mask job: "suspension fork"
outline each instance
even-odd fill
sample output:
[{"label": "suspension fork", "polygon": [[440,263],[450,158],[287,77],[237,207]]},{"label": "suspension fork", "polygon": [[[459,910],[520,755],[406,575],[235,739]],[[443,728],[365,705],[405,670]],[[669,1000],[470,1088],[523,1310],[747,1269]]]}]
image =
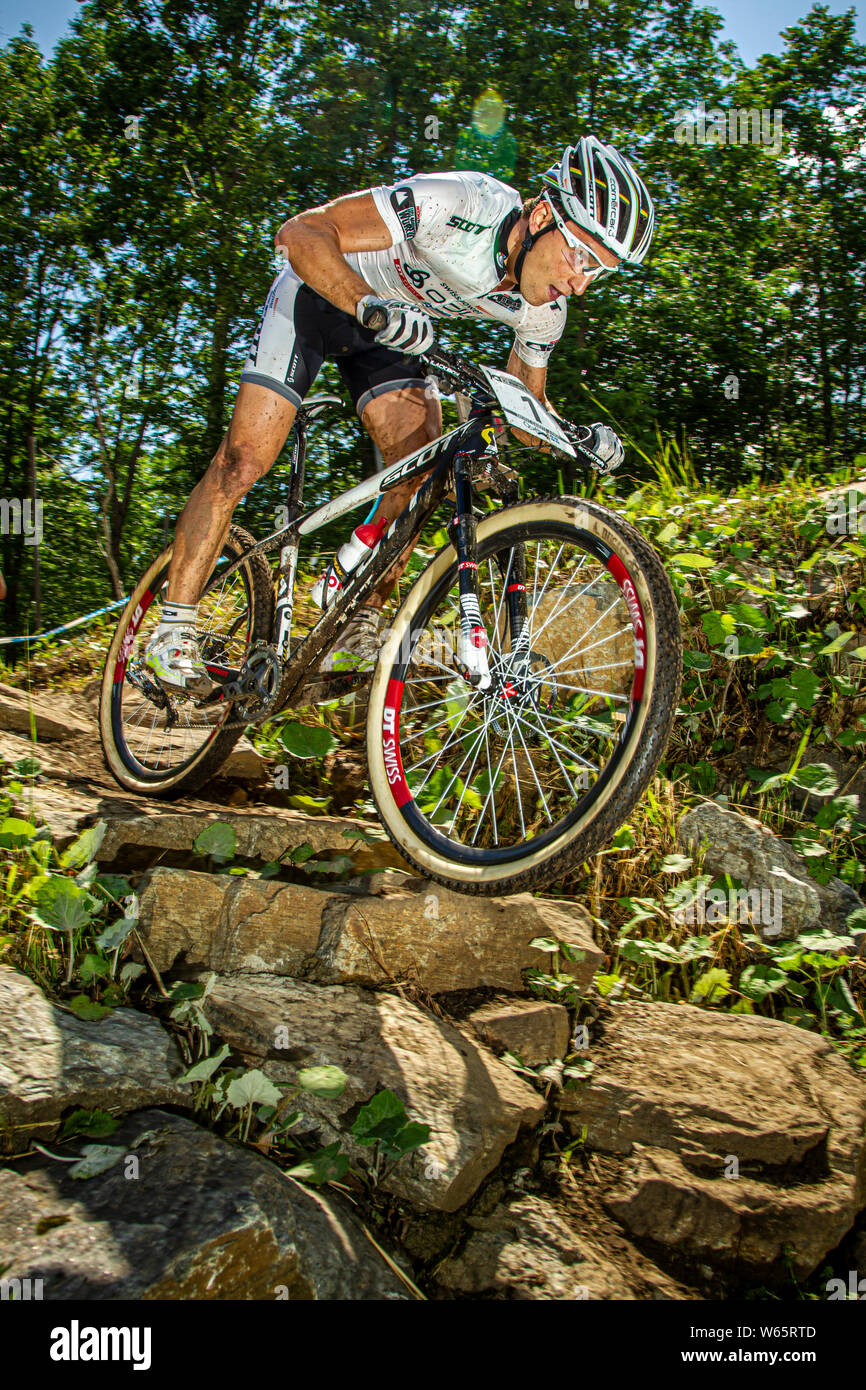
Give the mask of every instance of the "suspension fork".
[{"label": "suspension fork", "polygon": [[[294,601],[294,586],[297,567],[300,538],[296,535],[280,549],[280,560],[276,591],[276,606],[274,628],[274,642],[279,659],[284,662],[288,656]],[[289,500],[286,509],[287,514],[282,524],[289,525],[300,513],[302,509],[306,447],[306,428],[303,419],[299,417],[296,422],[292,448],[289,493]]]},{"label": "suspension fork", "polygon": [[479,428],[469,447],[458,452],[454,459],[455,513],[448,528],[458,556],[459,613],[459,628],[457,658],[470,684],[481,690],[488,690],[492,683],[488,659],[488,634],[482,621],[479,600],[476,520],[473,512],[471,476],[473,461],[485,451],[481,444],[495,451],[495,438],[491,424],[488,429]]},{"label": "suspension fork", "polygon": [[510,550],[498,553],[496,558],[505,588],[505,597],[512,656],[517,657],[526,653],[529,647],[529,624],[527,618],[526,545],[520,543]]}]

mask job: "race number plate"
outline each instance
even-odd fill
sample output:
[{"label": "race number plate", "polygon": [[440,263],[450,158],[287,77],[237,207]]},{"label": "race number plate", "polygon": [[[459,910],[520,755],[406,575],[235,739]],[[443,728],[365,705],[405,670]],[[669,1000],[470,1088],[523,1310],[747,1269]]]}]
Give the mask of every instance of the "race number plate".
[{"label": "race number plate", "polygon": [[514,426],[548,442],[572,457],[576,457],[576,451],[554,417],[517,378],[510,374],[484,366],[482,369],[509,423]]}]

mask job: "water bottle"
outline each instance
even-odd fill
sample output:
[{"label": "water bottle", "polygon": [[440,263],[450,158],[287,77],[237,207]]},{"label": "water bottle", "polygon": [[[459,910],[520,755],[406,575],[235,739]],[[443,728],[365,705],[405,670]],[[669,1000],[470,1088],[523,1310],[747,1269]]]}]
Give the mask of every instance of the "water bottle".
[{"label": "water bottle", "polygon": [[377,545],[389,523],[386,517],[375,523],[365,523],[357,527],[350,538],[339,550],[312,589],[311,598],[320,607],[327,608],[343,587],[346,578]]}]

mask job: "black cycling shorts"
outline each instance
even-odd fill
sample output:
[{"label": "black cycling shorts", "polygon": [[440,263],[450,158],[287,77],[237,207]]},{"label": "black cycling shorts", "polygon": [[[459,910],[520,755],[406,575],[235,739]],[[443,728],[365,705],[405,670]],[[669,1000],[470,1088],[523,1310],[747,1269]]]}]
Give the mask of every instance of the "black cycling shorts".
[{"label": "black cycling shorts", "polygon": [[377,344],[371,331],[362,327],[353,316],[338,308],[301,281],[288,263],[273,282],[240,379],[267,387],[298,407],[313,385],[325,359],[336,361],[360,417],[372,398],[407,387],[424,387],[426,379],[417,358]]}]

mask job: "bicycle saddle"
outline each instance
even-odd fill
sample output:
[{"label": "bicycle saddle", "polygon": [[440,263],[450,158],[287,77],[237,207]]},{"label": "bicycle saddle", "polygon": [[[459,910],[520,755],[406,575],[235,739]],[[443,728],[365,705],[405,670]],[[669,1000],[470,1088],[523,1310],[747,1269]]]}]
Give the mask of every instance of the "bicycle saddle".
[{"label": "bicycle saddle", "polygon": [[343,402],[341,398],[334,395],[323,394],[305,398],[301,409],[308,420],[312,420],[327,410],[333,407],[343,408]]}]

